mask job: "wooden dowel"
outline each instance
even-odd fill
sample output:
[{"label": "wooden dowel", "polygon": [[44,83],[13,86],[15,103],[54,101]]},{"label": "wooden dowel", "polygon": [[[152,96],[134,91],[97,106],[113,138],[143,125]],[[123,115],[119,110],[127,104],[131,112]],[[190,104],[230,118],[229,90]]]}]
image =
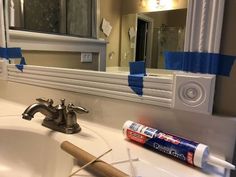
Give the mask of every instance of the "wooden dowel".
[{"label": "wooden dowel", "polygon": [[[130,176],[121,171],[109,164],[101,160],[96,160],[98,161],[95,161],[89,165],[89,168],[96,173],[105,177],[128,177]],[[96,159],[96,157],[78,147],[67,141],[65,141],[61,144],[61,148],[65,151],[70,154],[78,160],[79,164],[83,165],[82,166]]]},{"label": "wooden dowel", "polygon": [[112,151],[112,149],[111,149],[107,151],[98,157],[84,165],[80,168],[74,172],[68,177],[70,177],[74,175],[85,168],[93,163],[97,160],[104,156],[106,154]]}]

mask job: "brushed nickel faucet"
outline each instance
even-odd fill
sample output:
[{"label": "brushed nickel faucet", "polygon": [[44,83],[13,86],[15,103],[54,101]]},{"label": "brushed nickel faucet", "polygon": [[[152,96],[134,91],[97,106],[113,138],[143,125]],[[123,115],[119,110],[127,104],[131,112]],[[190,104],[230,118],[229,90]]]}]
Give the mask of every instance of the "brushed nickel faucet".
[{"label": "brushed nickel faucet", "polygon": [[73,134],[78,132],[82,129],[81,128],[77,122],[77,117],[76,112],[79,113],[88,113],[89,111],[83,107],[79,107],[75,106],[71,103],[69,103],[66,107],[65,103],[65,99],[61,99],[61,104],[54,106],[53,105],[53,100],[51,99],[47,99],[47,100],[40,98],[39,98],[35,100],[39,101],[38,102],[31,105],[26,109],[22,115],[22,119],[30,120],[35,117],[34,116],[35,114],[39,112],[46,116],[45,117],[44,121],[43,119],[42,125],[56,131],[62,132],[68,134]]}]

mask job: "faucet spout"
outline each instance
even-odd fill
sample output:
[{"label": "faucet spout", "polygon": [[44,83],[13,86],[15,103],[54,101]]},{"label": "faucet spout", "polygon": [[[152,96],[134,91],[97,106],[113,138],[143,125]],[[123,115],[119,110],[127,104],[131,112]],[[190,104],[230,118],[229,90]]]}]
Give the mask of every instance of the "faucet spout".
[{"label": "faucet spout", "polygon": [[55,106],[53,106],[53,101],[52,99],[48,99],[46,100],[42,98],[38,98],[40,99],[35,99],[39,102],[31,105],[23,112],[22,117],[24,119],[29,120],[33,119],[35,114],[39,112],[45,116],[44,121],[43,119],[42,125],[55,131],[57,131],[68,134],[78,133],[81,129],[81,128],[77,122],[77,116],[75,112],[80,113],[88,113],[88,110],[82,107],[78,107],[74,106],[71,102],[67,107],[65,104],[65,99],[61,99],[61,103]]},{"label": "faucet spout", "polygon": [[27,120],[31,120],[34,116],[35,114],[39,112],[46,116],[47,118],[52,119],[58,117],[58,111],[56,111],[53,107],[49,107],[49,106],[43,103],[37,103],[30,105],[24,112],[22,115],[22,118]]}]

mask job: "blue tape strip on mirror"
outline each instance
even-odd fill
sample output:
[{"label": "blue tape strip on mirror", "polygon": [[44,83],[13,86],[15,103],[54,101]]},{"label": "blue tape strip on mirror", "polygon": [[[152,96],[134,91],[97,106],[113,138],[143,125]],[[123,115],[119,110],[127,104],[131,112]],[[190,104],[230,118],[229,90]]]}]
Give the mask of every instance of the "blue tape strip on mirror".
[{"label": "blue tape strip on mirror", "polygon": [[142,96],[143,94],[143,77],[146,76],[146,71],[145,62],[143,61],[140,61],[136,62],[130,62],[129,65],[130,71],[130,75],[128,77],[128,84],[129,86],[137,95]]},{"label": "blue tape strip on mirror", "polygon": [[22,53],[21,48],[4,48],[0,47],[0,57],[3,58],[9,59],[10,58],[20,58],[22,57]]},{"label": "blue tape strip on mirror", "polygon": [[0,47],[0,57],[3,58],[10,60],[8,59],[13,58],[15,58],[13,59],[20,58],[20,64],[15,65],[17,69],[18,69],[23,72],[24,66],[25,64],[26,66],[26,62],[25,59],[22,55],[22,51],[21,48],[4,48]]},{"label": "blue tape strip on mirror", "polygon": [[230,76],[230,73],[233,65],[236,58],[235,56],[231,56],[219,54],[212,53],[196,52],[166,52],[164,53],[165,61],[165,69],[176,70],[180,70],[188,72],[198,73],[213,74],[225,76]]}]

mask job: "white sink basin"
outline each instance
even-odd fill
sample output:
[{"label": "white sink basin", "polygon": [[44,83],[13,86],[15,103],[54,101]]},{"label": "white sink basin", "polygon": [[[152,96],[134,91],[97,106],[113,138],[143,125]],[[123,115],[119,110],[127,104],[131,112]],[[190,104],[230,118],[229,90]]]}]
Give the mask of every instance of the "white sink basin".
[{"label": "white sink basin", "polygon": [[21,130],[4,129],[0,129],[0,176],[3,177],[63,177],[68,176],[71,172],[73,165],[73,160],[71,156],[70,156],[60,149],[60,143],[53,139],[47,136],[33,132]]}]

